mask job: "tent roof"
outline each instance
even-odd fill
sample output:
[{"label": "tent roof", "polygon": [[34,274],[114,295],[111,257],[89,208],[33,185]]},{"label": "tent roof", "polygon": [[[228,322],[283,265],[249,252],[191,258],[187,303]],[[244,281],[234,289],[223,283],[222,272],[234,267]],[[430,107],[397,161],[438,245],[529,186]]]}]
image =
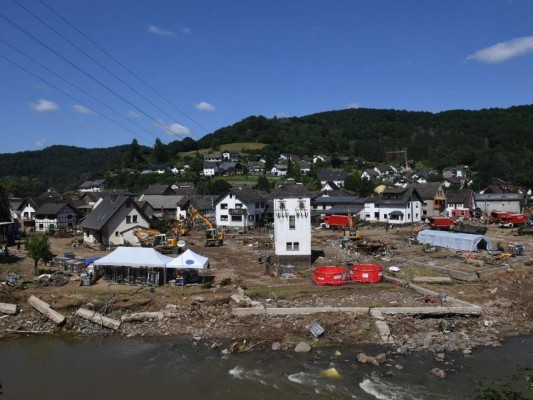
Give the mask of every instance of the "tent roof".
[{"label": "tent roof", "polygon": [[188,248],[185,252],[176,258],[172,259],[167,265],[167,268],[184,269],[203,269],[207,266],[208,262],[208,258],[200,255],[194,252],[189,249]]},{"label": "tent roof", "polygon": [[93,263],[97,266],[119,266],[142,267],[165,267],[166,264],[172,260],[172,258],[164,255],[152,248],[134,247],[117,247],[113,252],[102,258],[101,258]]},{"label": "tent roof", "polygon": [[418,240],[420,243],[460,250],[469,251],[475,251],[482,249],[492,251],[492,242],[490,238],[484,235],[480,235],[431,230],[424,230],[418,233]]}]

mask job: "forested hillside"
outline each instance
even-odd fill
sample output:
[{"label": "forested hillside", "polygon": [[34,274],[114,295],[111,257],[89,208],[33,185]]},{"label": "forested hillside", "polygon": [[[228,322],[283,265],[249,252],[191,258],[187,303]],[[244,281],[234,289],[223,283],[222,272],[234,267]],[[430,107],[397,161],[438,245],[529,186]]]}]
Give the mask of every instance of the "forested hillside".
[{"label": "forested hillside", "polygon": [[13,154],[0,154],[0,179],[23,182],[25,188],[48,186],[57,186],[61,189],[72,188],[84,180],[102,177],[110,169],[127,167],[140,168],[151,163],[180,163],[178,153],[208,148],[223,149],[224,144],[238,142],[255,142],[268,144],[265,148],[255,151],[273,156],[285,153],[303,155],[322,154],[334,156],[348,156],[376,163],[388,162],[387,152],[407,148],[408,158],[415,160],[418,164],[441,169],[448,166],[467,165],[478,174],[476,180],[484,182],[497,177],[516,184],[530,186],[533,182],[533,106],[517,106],[506,109],[487,109],[476,111],[457,110],[438,113],[366,109],[354,109],[324,112],[302,117],[269,119],[261,116],[249,117],[231,126],[220,129],[196,141],[189,138],[164,145],[158,138],[152,149],[139,146],[135,140],[131,144],[107,149],[87,149],[65,146],[53,146],[40,151],[30,151]]}]

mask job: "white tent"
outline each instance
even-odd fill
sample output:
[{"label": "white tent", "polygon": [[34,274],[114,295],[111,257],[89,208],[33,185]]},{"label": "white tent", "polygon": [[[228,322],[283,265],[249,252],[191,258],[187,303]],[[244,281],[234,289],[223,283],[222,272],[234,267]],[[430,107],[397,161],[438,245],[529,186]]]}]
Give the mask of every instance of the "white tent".
[{"label": "white tent", "polygon": [[172,259],[166,266],[167,268],[182,269],[195,269],[199,270],[203,269],[207,266],[208,262],[208,258],[200,255],[194,252],[189,249],[188,248],[185,252],[176,258]]},{"label": "white tent", "polygon": [[423,244],[429,244],[433,246],[445,247],[458,250],[471,251],[485,250],[492,251],[492,242],[490,238],[484,235],[469,234],[449,232],[434,230],[424,230],[418,233],[418,241]]},{"label": "white tent", "polygon": [[114,251],[106,256],[99,259],[93,263],[97,266],[124,266],[136,268],[145,267],[150,267],[152,268],[157,267],[164,268],[166,264],[172,260],[172,258],[164,255],[152,248],[134,247],[117,247]]}]

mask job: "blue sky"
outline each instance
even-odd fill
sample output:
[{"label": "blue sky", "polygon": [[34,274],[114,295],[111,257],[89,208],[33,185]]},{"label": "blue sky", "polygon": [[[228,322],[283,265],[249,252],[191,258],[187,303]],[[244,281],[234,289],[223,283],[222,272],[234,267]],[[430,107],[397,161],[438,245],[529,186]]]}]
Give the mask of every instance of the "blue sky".
[{"label": "blue sky", "polygon": [[533,103],[533,0],[408,1],[388,0],[303,1],[205,0],[3,0],[0,4],[0,138],[0,153],[35,150],[58,144],[92,148],[128,144],[135,138],[143,145],[152,146],[157,137],[165,143],[189,136],[195,139],[252,115],[277,116],[301,116],[319,112],[357,107],[432,111],[505,107]]}]

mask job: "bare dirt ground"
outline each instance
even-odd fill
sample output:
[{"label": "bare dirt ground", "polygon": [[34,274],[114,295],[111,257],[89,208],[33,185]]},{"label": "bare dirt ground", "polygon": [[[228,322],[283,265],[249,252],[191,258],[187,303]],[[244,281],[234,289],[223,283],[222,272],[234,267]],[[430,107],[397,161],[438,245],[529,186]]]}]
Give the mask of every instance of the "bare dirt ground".
[{"label": "bare dirt ground", "polygon": [[[420,285],[436,292],[482,306],[483,311],[480,317],[436,316],[429,318],[403,315],[385,316],[395,342],[393,347],[401,352],[428,349],[433,351],[468,350],[483,345],[496,345],[507,336],[533,333],[533,237],[514,236],[512,231],[490,226],[487,235],[504,246],[513,243],[525,244],[525,255],[513,257],[499,254],[482,256],[484,266],[465,263],[465,254],[445,249],[430,253],[424,252],[422,246],[410,243],[411,227],[404,227],[398,231],[375,228],[363,230],[363,241],[349,243],[344,249],[341,245],[341,233],[317,229],[313,229],[313,249],[323,256],[315,259],[312,266],[291,270],[279,277],[266,274],[265,261],[267,256],[273,254],[267,232],[252,232],[245,235],[228,235],[222,247],[203,247],[202,232],[196,232],[188,238],[188,248],[210,259],[209,274],[215,277],[213,288],[196,285],[182,287],[169,285],[156,288],[115,284],[101,280],[89,287],[80,285],[79,277],[62,273],[55,274],[51,280],[38,281],[33,278],[33,261],[12,247],[10,258],[0,258],[0,302],[17,304],[20,310],[17,315],[0,316],[0,338],[18,337],[27,332],[64,333],[80,337],[110,334],[108,330],[76,317],[74,313],[80,307],[91,309],[115,319],[137,312],[164,311],[164,317],[155,320],[123,323],[117,333],[126,337],[188,335],[222,346],[222,342],[234,342],[233,349],[248,350],[263,348],[277,342],[283,347],[291,347],[302,339],[318,346],[347,345],[380,341],[374,321],[369,315],[343,313],[279,316],[262,315],[238,317],[232,315],[232,309],[239,306],[231,298],[240,286],[250,298],[266,307],[307,307],[330,306],[357,307],[436,306],[435,302],[407,287],[387,282],[375,284],[352,284],[336,287],[318,287],[311,280],[313,268],[323,265],[345,266],[354,263],[370,263],[399,268],[394,277],[408,283],[416,276],[445,276],[441,273],[424,265],[445,267],[466,272],[479,272],[503,266],[502,271],[485,276],[473,282],[454,280],[449,284]],[[85,247],[72,247],[73,238],[50,238],[51,250],[59,256],[69,251],[80,257],[104,256],[110,251],[95,251]],[[26,302],[31,295],[37,296],[67,317],[67,324],[58,328]],[[315,321],[326,331],[318,340],[309,331]],[[443,333],[442,321],[453,321],[453,328]],[[361,249],[363,243],[378,250],[370,255]],[[22,278],[14,283],[6,282],[11,272]],[[258,263],[257,252],[263,253],[263,263]]]}]

